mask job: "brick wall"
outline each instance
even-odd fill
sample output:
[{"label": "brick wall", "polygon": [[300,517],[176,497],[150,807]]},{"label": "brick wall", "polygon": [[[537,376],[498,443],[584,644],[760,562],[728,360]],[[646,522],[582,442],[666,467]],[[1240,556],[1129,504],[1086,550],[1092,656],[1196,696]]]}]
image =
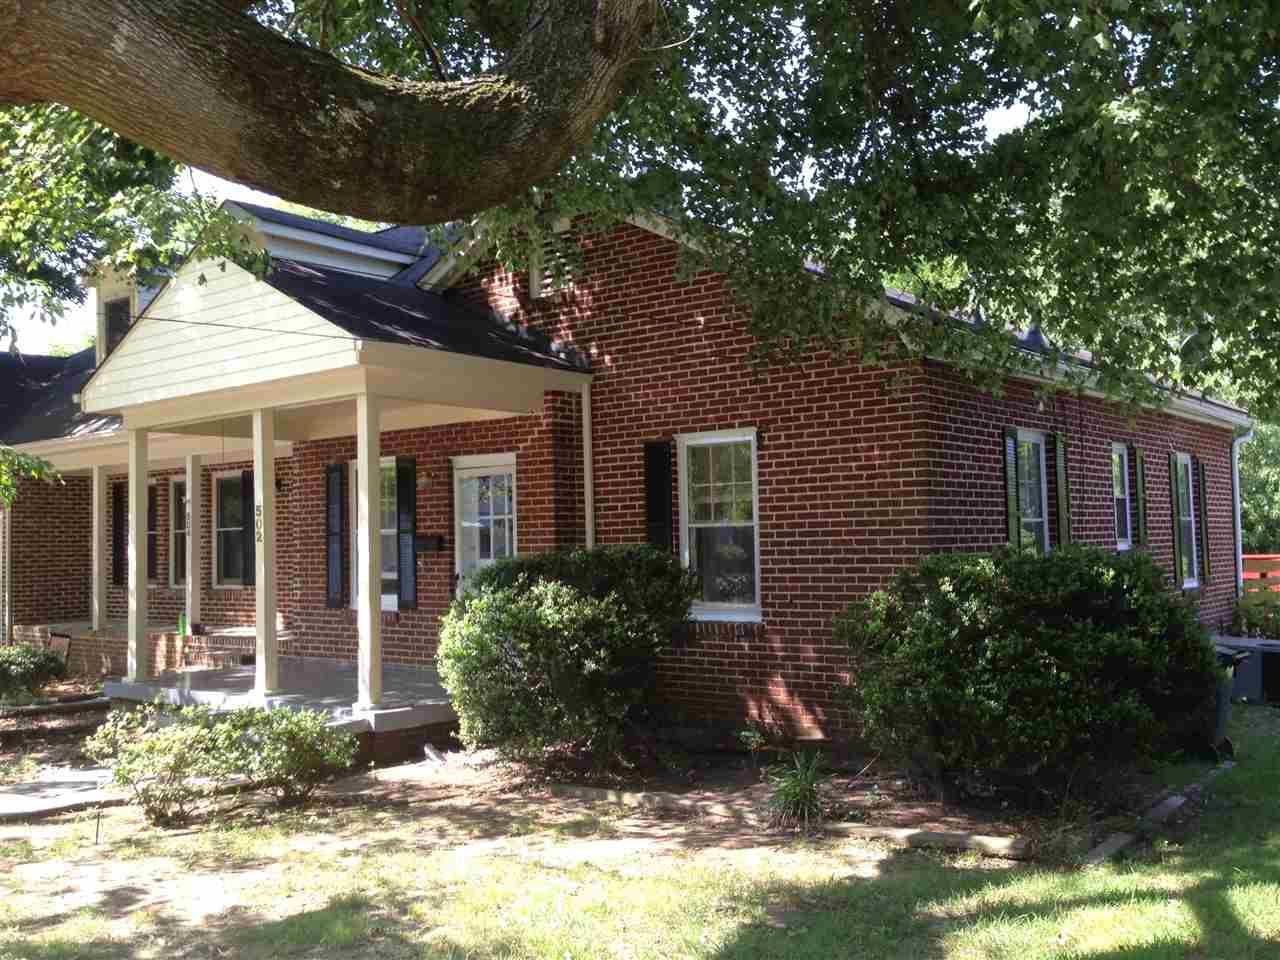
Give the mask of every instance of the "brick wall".
[{"label": "brick wall", "polygon": [[[1029,383],[1009,381],[1000,400],[976,391],[955,372],[935,363],[928,366],[928,422],[931,433],[929,521],[933,549],[985,549],[1006,541],[1002,454],[1005,425],[1066,434],[1073,541],[1116,547],[1111,464],[1112,442],[1131,444],[1144,451],[1149,545],[1144,546],[1167,571],[1173,568],[1173,523],[1168,464],[1169,452],[1193,454],[1204,462],[1207,474],[1211,576],[1199,594],[1201,618],[1214,629],[1230,619],[1235,600],[1235,554],[1231,467],[1231,430],[1154,412],[1132,414],[1098,399],[1061,396],[1042,403]],[[1050,443],[1048,467],[1050,544],[1057,544],[1056,512],[1057,490]],[[1196,515],[1197,550],[1206,536]]]},{"label": "brick wall", "polygon": [[86,478],[68,477],[61,483],[50,484],[36,481],[26,481],[20,484],[17,497],[11,510],[10,593],[14,625],[87,620],[90,614],[91,568],[91,486]]},{"label": "brick wall", "polygon": [[[583,238],[586,271],[570,290],[534,303],[523,279],[491,265],[479,271],[457,294],[570,341],[592,356],[596,376],[592,387],[597,536],[600,543],[644,540],[642,442],[681,433],[747,426],[758,428],[762,624],[700,624],[663,659],[661,689],[678,714],[694,722],[738,722],[745,715],[779,723],[797,733],[830,732],[843,719],[834,683],[846,676],[847,659],[831,638],[830,620],[854,598],[881,585],[897,568],[930,549],[983,549],[1005,540],[1001,428],[1007,423],[1067,433],[1074,538],[1114,544],[1109,456],[1111,440],[1135,440],[1146,450],[1149,527],[1157,560],[1171,561],[1166,452],[1174,448],[1203,457],[1209,470],[1210,536],[1216,578],[1205,591],[1202,615],[1212,624],[1228,614],[1233,596],[1229,431],[1148,413],[1130,424],[1126,414],[1095,400],[1060,400],[1048,414],[1039,410],[1029,386],[1012,383],[1002,400],[983,395],[935,364],[876,370],[817,356],[795,366],[756,369],[749,361],[743,313],[720,277],[704,274],[678,281],[676,244],[638,228],[627,226]],[[1049,517],[1058,496],[1049,461]]]}]

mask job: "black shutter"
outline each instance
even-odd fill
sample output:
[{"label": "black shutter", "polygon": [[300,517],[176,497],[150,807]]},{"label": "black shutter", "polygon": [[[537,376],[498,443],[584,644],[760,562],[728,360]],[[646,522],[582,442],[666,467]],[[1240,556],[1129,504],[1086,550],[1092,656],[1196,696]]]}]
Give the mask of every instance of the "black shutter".
[{"label": "black shutter", "polygon": [[1209,536],[1208,497],[1207,472],[1203,460],[1197,458],[1193,461],[1196,474],[1198,495],[1201,562],[1200,581],[1202,585],[1209,584],[1211,577],[1211,566]]},{"label": "black shutter", "polygon": [[1181,588],[1183,581],[1181,560],[1185,546],[1182,542],[1179,506],[1177,473],[1178,469],[1177,453],[1170,453],[1168,458],[1172,521],[1173,571],[1173,580],[1176,588]]},{"label": "black shutter", "polygon": [[1136,526],[1133,532],[1133,540],[1137,545],[1148,545],[1146,488],[1145,477],[1145,467],[1143,451],[1130,443],[1129,448],[1130,459],[1134,465],[1136,520]]},{"label": "black shutter", "polygon": [[1003,432],[1003,458],[1004,464],[1007,541],[1010,547],[1018,550],[1021,546],[1021,525],[1019,495],[1017,478],[1018,456],[1018,439],[1016,427],[1006,427]]},{"label": "black shutter", "polygon": [[654,547],[665,550],[671,550],[673,545],[672,532],[673,521],[672,512],[672,481],[673,477],[672,448],[670,441],[659,440],[644,442],[645,509],[647,542]]},{"label": "black shutter", "polygon": [[[147,577],[149,581],[158,581],[158,549],[153,549],[151,531],[158,531],[157,522],[157,490],[155,484],[148,484],[147,513],[146,560]],[[155,546],[158,546],[158,535],[155,539]]]},{"label": "black shutter", "polygon": [[1071,542],[1070,520],[1071,516],[1070,491],[1065,434],[1057,431],[1055,439],[1056,481],[1058,540],[1058,545],[1065,545]]},{"label": "black shutter", "polygon": [[112,521],[112,581],[115,586],[125,587],[127,576],[127,523],[126,490],[124,484],[117,483],[112,485],[111,509]]},{"label": "black shutter", "polygon": [[243,572],[242,582],[244,586],[256,585],[256,543],[257,529],[255,511],[254,484],[254,471],[245,469],[241,475],[242,542]]},{"label": "black shutter", "polygon": [[327,578],[326,607],[334,609],[341,608],[344,602],[345,570],[343,560],[344,554],[343,550],[344,516],[346,508],[345,483],[347,468],[345,464],[331,464],[326,467],[326,571]]},{"label": "black shutter", "polygon": [[397,532],[398,608],[402,610],[417,609],[416,574],[416,459],[411,457],[397,457],[395,461],[397,510]]}]

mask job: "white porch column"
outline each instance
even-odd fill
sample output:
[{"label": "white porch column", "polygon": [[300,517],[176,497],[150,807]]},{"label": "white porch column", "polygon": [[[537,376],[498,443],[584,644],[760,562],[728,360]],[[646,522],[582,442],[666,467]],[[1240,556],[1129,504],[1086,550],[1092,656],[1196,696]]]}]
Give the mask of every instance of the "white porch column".
[{"label": "white porch column", "polygon": [[185,566],[187,573],[185,592],[185,602],[188,626],[202,622],[201,606],[203,582],[202,562],[203,552],[202,498],[203,494],[202,479],[202,458],[198,455],[187,455],[185,464],[186,516],[186,547]]},{"label": "white porch column", "polygon": [[255,541],[255,601],[256,623],[255,693],[265,695],[279,689],[278,645],[276,629],[277,595],[275,580],[275,475],[274,466],[275,444],[275,410],[254,410],[253,417],[254,497],[255,515],[252,519]]},{"label": "white porch column", "polygon": [[108,496],[107,473],[105,466],[93,466],[92,471],[92,520],[91,621],[93,631],[104,631],[107,626],[107,588],[108,582],[107,559],[107,532]]},{"label": "white porch column", "polygon": [[147,588],[147,551],[148,437],[146,430],[128,430],[128,639],[127,667],[129,680],[145,679],[149,672],[150,649],[147,634],[148,605]]},{"label": "white porch column", "polygon": [[382,696],[381,596],[381,563],[380,508],[381,486],[379,401],[376,396],[361,394],[356,401],[357,457],[357,547],[354,561],[357,574],[358,609],[358,686],[357,709],[372,709],[380,703]]}]

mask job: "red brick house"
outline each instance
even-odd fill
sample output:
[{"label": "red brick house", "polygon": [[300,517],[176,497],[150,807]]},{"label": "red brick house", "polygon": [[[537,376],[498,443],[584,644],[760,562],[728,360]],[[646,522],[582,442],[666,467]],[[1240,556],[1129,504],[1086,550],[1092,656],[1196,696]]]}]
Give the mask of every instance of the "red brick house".
[{"label": "red brick house", "polygon": [[[736,723],[749,714],[809,735],[829,733],[840,721],[833,691],[845,657],[831,639],[831,617],[917,556],[935,550],[981,550],[1012,540],[1041,551],[1070,540],[1150,552],[1199,598],[1202,619],[1215,626],[1231,615],[1239,573],[1234,439],[1251,425],[1246,412],[1205,398],[1173,397],[1165,410],[1133,416],[1100,398],[1064,396],[1042,404],[1032,382],[1010,381],[997,400],[937,362],[873,369],[817,355],[797,366],[758,370],[749,364],[743,311],[718,275],[676,279],[677,242],[659,222],[640,221],[581,238],[585,271],[562,290],[485,264],[484,250],[438,251],[408,227],[367,234],[243,204],[276,267],[266,279],[194,260],[150,296],[104,281],[98,288],[100,350],[60,362],[34,357],[0,397],[0,440],[51,459],[66,475],[63,486],[28,485],[0,522],[0,607],[11,634],[25,636],[65,624],[80,664],[126,675],[117,696],[154,674],[239,642],[254,652],[253,695],[281,693],[281,658],[353,665],[355,717],[384,718],[404,705],[382,689],[383,665],[432,665],[438,619],[469,569],[515,552],[646,540],[674,550],[703,580],[693,628],[661,661],[662,696],[688,723]],[[184,610],[213,635],[180,638],[175,627]]]}]

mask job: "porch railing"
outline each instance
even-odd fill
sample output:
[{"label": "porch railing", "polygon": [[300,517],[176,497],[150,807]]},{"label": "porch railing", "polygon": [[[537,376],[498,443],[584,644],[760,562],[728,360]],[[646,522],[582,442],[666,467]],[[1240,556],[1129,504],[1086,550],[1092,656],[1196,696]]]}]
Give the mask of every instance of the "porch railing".
[{"label": "porch railing", "polygon": [[1245,593],[1280,592],[1280,554],[1261,554],[1249,555],[1242,556],[1243,566],[1243,588]]}]

